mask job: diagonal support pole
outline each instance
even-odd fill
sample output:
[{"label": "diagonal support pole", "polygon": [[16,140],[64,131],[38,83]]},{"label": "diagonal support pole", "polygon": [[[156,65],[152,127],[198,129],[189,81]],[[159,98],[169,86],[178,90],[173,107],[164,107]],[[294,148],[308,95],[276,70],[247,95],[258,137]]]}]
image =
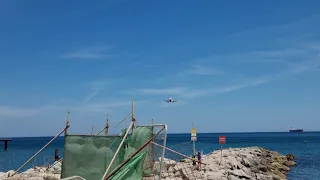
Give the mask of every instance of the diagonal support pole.
[{"label": "diagonal support pole", "polygon": [[125,161],[122,163],[115,169],[106,177],[105,177],[101,180],[107,180],[111,177],[120,169],[131,159],[136,155],[143,149],[158,135],[166,128],[164,126],[158,133],[154,135],[146,142],[136,151]]},{"label": "diagonal support pole", "polygon": [[14,175],[19,171],[25,166],[41,152],[56,139],[69,128],[69,125],[66,126],[68,127],[66,127],[58,134],[44,146],[35,154],[27,161],[19,168],[11,175],[9,176],[13,176]]},{"label": "diagonal support pole", "polygon": [[107,174],[111,167],[114,161],[120,150],[121,149],[124,142],[126,138],[127,137],[130,130],[134,123],[132,122],[126,132],[118,148],[111,161],[102,178],[102,180],[105,179],[106,175],[107,177]]}]

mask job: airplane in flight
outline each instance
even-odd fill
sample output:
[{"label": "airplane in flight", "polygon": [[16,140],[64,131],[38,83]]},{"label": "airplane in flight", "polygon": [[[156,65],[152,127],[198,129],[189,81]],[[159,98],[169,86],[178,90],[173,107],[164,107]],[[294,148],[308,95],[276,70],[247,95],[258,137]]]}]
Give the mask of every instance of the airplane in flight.
[{"label": "airplane in flight", "polygon": [[178,100],[174,100],[171,98],[166,99],[168,100],[162,100],[168,103],[172,103],[180,101]]}]

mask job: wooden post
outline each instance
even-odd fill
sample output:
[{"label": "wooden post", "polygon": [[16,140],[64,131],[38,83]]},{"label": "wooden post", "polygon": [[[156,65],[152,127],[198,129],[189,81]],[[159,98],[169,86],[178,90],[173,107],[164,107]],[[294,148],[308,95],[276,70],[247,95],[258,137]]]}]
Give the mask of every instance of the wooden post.
[{"label": "wooden post", "polygon": [[222,163],[222,145],[220,145],[221,155],[220,162],[220,166]]},{"label": "wooden post", "polygon": [[125,129],[127,129],[128,124],[128,120],[127,115],[125,121],[124,119],[125,125]]},{"label": "wooden post", "polygon": [[106,126],[105,133],[106,137],[108,134],[109,122],[108,117],[108,113],[107,113]]},{"label": "wooden post", "polygon": [[[153,127],[154,123],[154,119],[152,119],[152,134],[154,134],[154,125]],[[154,139],[153,140],[154,142]]]},{"label": "wooden post", "polygon": [[8,147],[8,142],[13,140],[11,139],[13,138],[0,138],[0,141],[3,142],[4,142],[4,151],[7,151]]},{"label": "wooden post", "polygon": [[132,129],[132,133],[133,133],[135,125],[135,120],[136,122],[134,115],[134,101],[132,101],[132,122],[133,124]]},{"label": "wooden post", "polygon": [[4,150],[7,151],[8,147],[8,142],[9,141],[5,140]]},{"label": "wooden post", "polygon": [[[155,162],[154,147],[153,141],[154,143],[154,137],[152,140],[152,143],[150,147],[151,147],[151,152],[152,164],[151,166],[153,169]],[[154,123],[154,119],[152,119],[152,137],[154,134],[154,125],[153,127]]]},{"label": "wooden post", "polygon": [[[66,123],[66,127],[69,127],[69,119],[70,113],[70,109],[68,109],[68,113]],[[68,128],[66,128],[65,131],[64,135],[65,133],[65,136],[68,135]]]}]

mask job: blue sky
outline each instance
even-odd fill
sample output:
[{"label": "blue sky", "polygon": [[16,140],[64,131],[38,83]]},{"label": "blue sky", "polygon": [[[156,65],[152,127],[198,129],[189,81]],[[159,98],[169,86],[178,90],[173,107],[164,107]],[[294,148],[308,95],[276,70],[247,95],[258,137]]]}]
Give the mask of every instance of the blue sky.
[{"label": "blue sky", "polygon": [[[0,2],[0,74],[1,87],[0,92],[0,136],[33,136],[54,135],[64,127],[68,107],[71,111],[71,124],[70,133],[90,133],[93,124],[97,132],[105,123],[107,111],[112,125],[131,112],[131,101],[135,100],[135,112],[138,124],[150,124],[153,117],[157,123],[168,123],[170,133],[189,132],[193,121],[199,132],[230,132],[287,131],[290,127],[303,128],[309,131],[319,130],[320,124],[320,80],[320,34],[320,10],[318,1],[249,1],[133,1],[127,0],[107,1],[59,0],[50,2],[37,0],[27,1],[4,0]],[[167,104],[161,101],[170,97],[181,101],[175,104]],[[111,128],[111,132],[118,132],[119,128]]]}]

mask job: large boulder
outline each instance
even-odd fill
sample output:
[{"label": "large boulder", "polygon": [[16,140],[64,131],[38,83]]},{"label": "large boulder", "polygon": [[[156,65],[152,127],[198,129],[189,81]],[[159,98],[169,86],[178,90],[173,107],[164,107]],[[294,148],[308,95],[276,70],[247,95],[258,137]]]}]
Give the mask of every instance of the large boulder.
[{"label": "large boulder", "polygon": [[242,180],[238,177],[233,175],[229,175],[228,178],[228,180]]},{"label": "large boulder", "polygon": [[287,161],[283,164],[290,167],[291,166],[295,166],[296,164],[296,162],[292,161]]},{"label": "large boulder", "polygon": [[293,161],[295,158],[293,154],[288,154],[287,153],[286,158],[288,161]]},{"label": "large boulder", "polygon": [[232,175],[238,177],[240,179],[244,179],[242,178],[247,179],[252,179],[252,177],[244,172],[243,170],[240,170],[236,169],[238,170],[228,171],[228,176]]},{"label": "large boulder", "polygon": [[52,168],[54,173],[61,173],[62,165],[62,163],[60,162],[58,162],[55,164],[54,165]]},{"label": "large boulder", "polygon": [[[176,161],[166,158],[165,157],[163,161],[164,165],[164,166],[168,167],[170,166],[174,166],[178,163]],[[163,158],[159,157],[159,161],[161,161],[161,159]]]}]

